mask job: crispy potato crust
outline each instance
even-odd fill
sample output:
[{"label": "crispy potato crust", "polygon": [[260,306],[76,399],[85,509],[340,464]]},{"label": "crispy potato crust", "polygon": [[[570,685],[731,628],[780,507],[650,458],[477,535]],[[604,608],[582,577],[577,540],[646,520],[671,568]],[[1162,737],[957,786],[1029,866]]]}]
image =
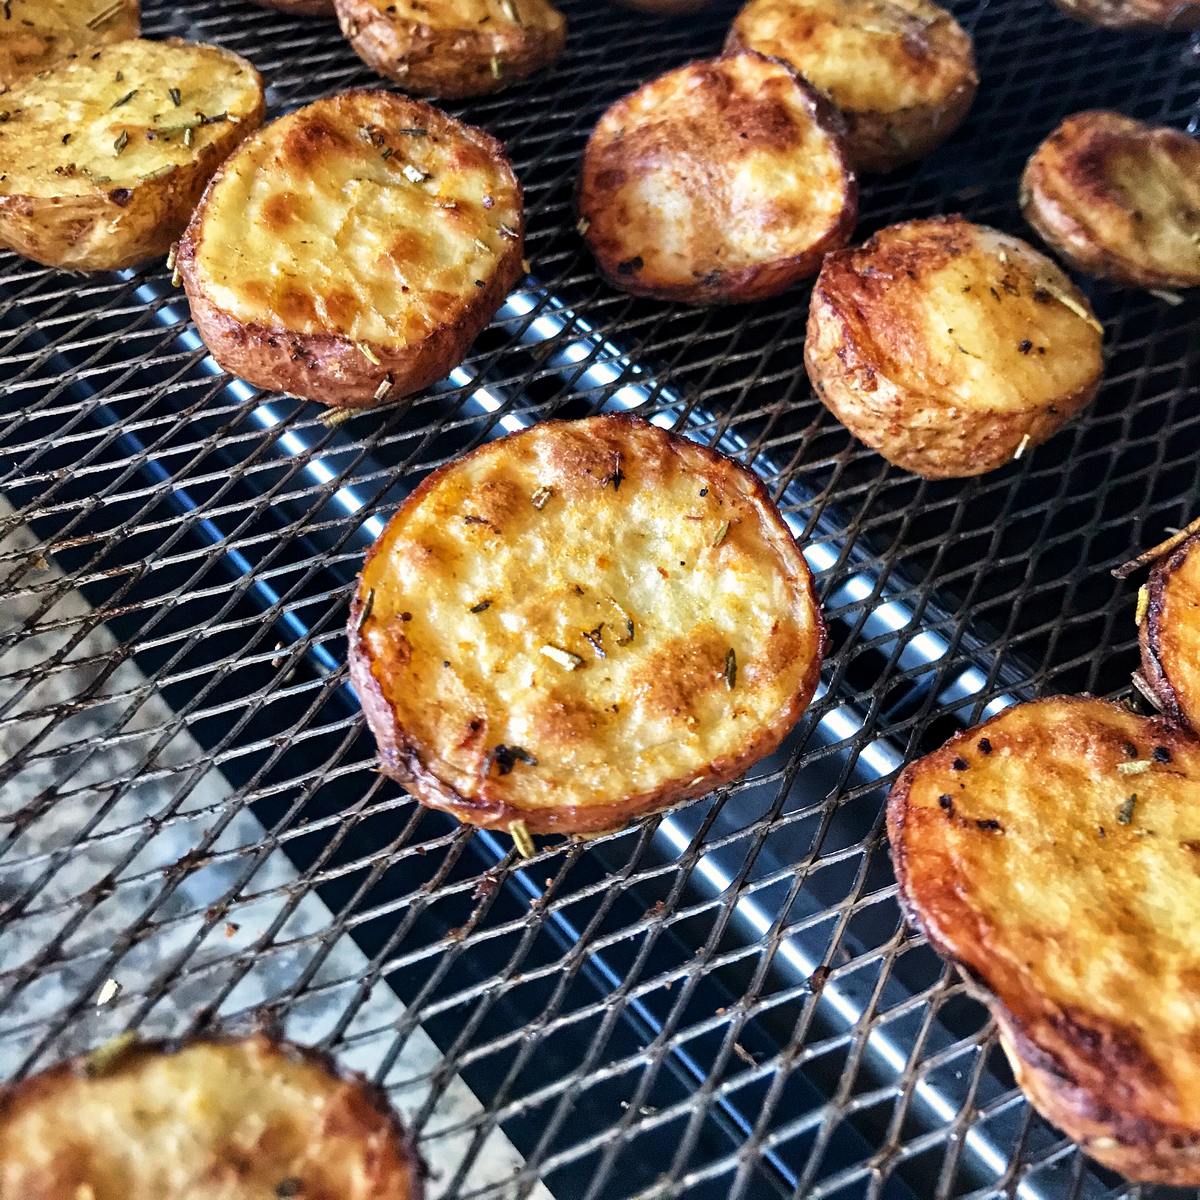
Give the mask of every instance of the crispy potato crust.
[{"label": "crispy potato crust", "polygon": [[343,32],[363,61],[380,73],[402,84],[407,91],[445,98],[473,96],[495,92],[555,62],[566,40],[566,17],[546,0],[336,0],[337,15]]},{"label": "crispy potato crust", "polygon": [[524,222],[521,189],[498,141],[425,103],[382,91],[357,91],[326,98],[281,118],[247,141],[213,178],[178,248],[177,261],[198,330],[222,367],[257,385],[341,407],[369,407],[410,394],[440,379],[459,362],[521,274]]},{"label": "crispy potato crust", "polygon": [[1187,539],[1152,569],[1147,585],[1148,605],[1139,632],[1143,674],[1166,714],[1200,734],[1200,533]]},{"label": "crispy potato crust", "polygon": [[584,154],[578,197],[581,226],[603,275],[615,286],[637,294],[697,304],[750,301],[774,295],[817,271],[824,253],[846,243],[857,216],[857,186],[845,160],[836,119],[815,92],[782,63],[751,52],[690,64],[659,77],[613,105],[599,120]]},{"label": "crispy potato crust", "polygon": [[1113,112],[1093,111],[1069,116],[1037,149],[1026,166],[1021,185],[1021,204],[1024,217],[1043,239],[1081,270],[1137,287],[1191,287],[1200,285],[1200,142],[1175,129],[1151,126]]},{"label": "crispy potato crust", "polygon": [[750,0],[732,23],[725,49],[752,49],[782,59],[832,100],[846,118],[848,156],[855,169],[862,172],[886,172],[924,157],[959,127],[971,107],[978,83],[970,37],[946,10],[928,0]]},{"label": "crispy potato crust", "polygon": [[929,478],[974,476],[996,468],[1048,438],[1093,398],[1102,375],[1102,331],[1084,297],[1054,263],[1018,239],[954,216],[903,223],[887,228],[860,247],[836,252],[825,259],[811,301],[805,349],[805,365],[818,396],[855,436],[900,467]]},{"label": "crispy potato crust", "polygon": [[140,10],[138,0],[9,0],[0,11],[0,93],[17,80],[43,71],[87,47],[135,38],[140,29]]},{"label": "crispy potato crust", "polygon": [[261,6],[275,9],[290,14],[305,16],[335,16],[335,0],[253,0]]},{"label": "crispy potato crust", "polygon": [[382,768],[422,801],[473,824],[501,829],[520,819],[532,833],[600,832],[697,796],[739,776],[781,742],[804,711],[817,684],[825,631],[804,557],[760,483],[750,472],[711,450],[630,416],[609,415],[573,422],[549,422],[485,445],[434,473],[411,495],[374,544],[360,577],[348,624],[350,672],[379,748]]},{"label": "crispy potato crust", "polygon": [[1036,1107],[1102,1163],[1134,1179],[1200,1185],[1200,1001],[1200,743],[1167,721],[1142,718],[1117,705],[1095,699],[1059,697],[1017,706],[905,768],[887,800],[888,828],[903,906],[936,950],[960,966],[995,1016],[1018,1078]]},{"label": "crispy potato crust", "polygon": [[1106,27],[1123,28],[1147,26],[1181,30],[1200,29],[1200,5],[1188,0],[1056,0],[1058,7],[1068,15],[1086,22]]},{"label": "crispy potato crust", "polygon": [[118,1055],[106,1048],[0,1090],[0,1200],[262,1200],[267,1197],[294,1196],[314,1200],[420,1200],[424,1193],[421,1161],[382,1092],[357,1075],[342,1074],[328,1056],[258,1035],[243,1039],[197,1039],[180,1045],[136,1044]]},{"label": "crispy potato crust", "polygon": [[[264,102],[261,76],[245,59],[224,49],[172,40],[127,40],[59,65],[17,85],[5,99],[10,118],[0,125],[0,244],[44,264],[83,270],[119,269],[165,254],[183,229],[208,180],[226,155],[261,122]],[[178,89],[179,105],[171,99],[171,88]]]}]

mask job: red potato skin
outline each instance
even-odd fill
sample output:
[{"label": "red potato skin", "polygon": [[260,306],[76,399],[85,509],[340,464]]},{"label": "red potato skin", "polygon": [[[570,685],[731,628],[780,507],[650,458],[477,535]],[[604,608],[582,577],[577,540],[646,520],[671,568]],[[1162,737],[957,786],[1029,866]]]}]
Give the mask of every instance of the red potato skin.
[{"label": "red potato skin", "polygon": [[[176,250],[176,263],[197,329],[212,355],[224,370],[266,390],[285,392],[339,409],[368,409],[393,402],[441,380],[461,360],[523,274],[524,218],[523,192],[500,142],[477,128],[460,127],[509,172],[518,199],[519,225],[492,273],[455,321],[444,322],[419,342],[399,349],[375,343],[370,348],[379,362],[373,363],[351,339],[335,334],[305,335],[284,329],[244,323],[212,302],[204,291],[195,262],[208,197],[224,175],[224,166],[211,179]],[[444,123],[445,115],[424,101],[405,101],[427,111],[430,123]]]},{"label": "red potato skin", "polygon": [[1200,733],[1196,726],[1196,713],[1189,713],[1181,703],[1179,694],[1169,677],[1164,662],[1163,638],[1168,631],[1164,629],[1165,592],[1171,577],[1191,554],[1200,554],[1200,534],[1194,534],[1176,547],[1161,561],[1154,566],[1147,582],[1148,605],[1145,618],[1139,627],[1139,645],[1141,656],[1142,675],[1167,717],[1195,733]]},{"label": "red potato skin", "polygon": [[[815,123],[839,141],[838,151],[845,202],[836,223],[803,253],[771,261],[715,272],[682,286],[656,280],[647,270],[631,274],[621,269],[629,249],[619,236],[605,237],[603,214],[612,202],[613,188],[605,183],[625,170],[617,148],[600,142],[595,130],[587,143],[577,184],[576,208],[601,277],[613,288],[646,298],[702,306],[751,303],[775,296],[817,273],[826,254],[847,244],[858,219],[858,184],[840,141],[845,122],[828,100],[780,60],[771,59],[791,74]],[[756,121],[753,111],[746,119],[750,128],[742,130],[743,137],[769,136],[767,119]],[[755,51],[726,48],[725,57]],[[700,70],[707,65],[698,61],[690,66]],[[632,96],[619,100],[614,108],[626,103]],[[719,68],[720,58],[711,65]]]},{"label": "red potato skin", "polygon": [[1087,23],[1113,29],[1148,27],[1184,31],[1200,28],[1200,5],[1186,0],[1055,0],[1059,9],[1069,17]]},{"label": "red potato skin", "polygon": [[[382,545],[382,536],[368,553],[351,601],[347,630],[349,675],[378,748],[381,771],[407,789],[421,804],[450,813],[464,823],[491,829],[507,829],[514,821],[523,821],[530,834],[598,834],[623,827],[635,820],[671,809],[739,778],[751,765],[776,749],[804,713],[816,689],[828,636],[810,572],[804,572],[818,643],[807,675],[791,703],[771,727],[762,730],[736,754],[711,762],[707,771],[686,782],[627,797],[618,803],[601,806],[566,806],[555,810],[518,808],[497,797],[470,798],[462,795],[426,768],[420,744],[404,729],[382,688],[360,627],[364,624],[363,601],[360,596],[362,575]],[[489,442],[460,459],[455,460],[429,475],[409,496],[402,507],[416,506],[444,473],[488,447]],[[743,469],[712,448],[699,447],[719,473]],[[776,511],[765,487],[756,478],[754,496],[770,512]],[[613,414],[602,418],[616,427],[636,421],[627,414]]]}]

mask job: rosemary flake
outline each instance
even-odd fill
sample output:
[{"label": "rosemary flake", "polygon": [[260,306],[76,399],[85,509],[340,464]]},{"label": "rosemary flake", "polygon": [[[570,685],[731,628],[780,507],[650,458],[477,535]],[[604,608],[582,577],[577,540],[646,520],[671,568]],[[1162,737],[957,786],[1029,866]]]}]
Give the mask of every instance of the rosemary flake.
[{"label": "rosemary flake", "polygon": [[492,56],[490,60],[490,67],[493,78],[500,79],[502,74],[500,61],[498,57]]},{"label": "rosemary flake", "polygon": [[523,858],[531,858],[536,852],[536,847],[524,821],[519,820],[509,823],[508,830],[518,855]]},{"label": "rosemary flake", "polygon": [[114,152],[117,157],[125,150],[129,142],[129,135],[127,130],[123,129],[114,142]]},{"label": "rosemary flake", "polygon": [[737,679],[737,661],[735,649],[731,647],[726,652],[724,667],[724,676],[727,688],[731,690],[735,687]]},{"label": "rosemary flake", "polygon": [[411,182],[415,184],[422,183],[430,178],[430,174],[421,170],[412,164],[406,163],[402,169],[402,174]]},{"label": "rosemary flake", "polygon": [[469,611],[474,614],[478,614],[483,612],[490,608],[492,603],[491,599],[485,599],[470,607]]},{"label": "rosemary flake", "polygon": [[181,104],[181,90],[177,87],[170,87],[168,90],[168,95],[174,106],[178,108]]},{"label": "rosemary flake", "polygon": [[420,137],[424,137],[429,135],[428,129],[417,127],[404,127],[393,131],[399,135],[403,135]]},{"label": "rosemary flake", "polygon": [[362,342],[354,342],[356,348],[368,361],[374,365],[380,365],[381,361],[369,344]]},{"label": "rosemary flake", "polygon": [[1148,589],[1144,584],[1138,588],[1135,615],[1135,626],[1140,627],[1145,620],[1149,607],[1149,594]]},{"label": "rosemary flake", "polygon": [[375,589],[371,588],[368,593],[357,627],[357,631],[361,633],[367,621],[370,617],[372,613],[375,600]]},{"label": "rosemary flake", "polygon": [[585,661],[582,657],[552,644],[545,644],[540,649],[540,653],[567,670],[574,670],[584,665]]},{"label": "rosemary flake", "polygon": [[714,549],[719,547],[725,541],[730,529],[730,522],[726,520],[719,529],[713,539],[711,545]]},{"label": "rosemary flake", "polygon": [[542,510],[553,494],[552,488],[546,486],[541,486],[531,495],[531,503],[536,510]]},{"label": "rosemary flake", "polygon": [[138,93],[139,89],[135,88],[128,92],[112,104],[110,111],[114,110],[124,105],[133,99]]},{"label": "rosemary flake", "polygon": [[581,632],[581,636],[588,642],[599,658],[603,659],[607,658],[607,653],[604,648],[602,642],[602,632],[605,624],[602,622],[592,630]]},{"label": "rosemary flake", "polygon": [[389,393],[393,385],[393,380],[390,374],[381,381],[374,394],[374,399],[378,401],[383,400]]},{"label": "rosemary flake", "polygon": [[1013,455],[1013,461],[1019,460],[1023,455],[1029,445],[1031,440],[1029,434],[1024,434]]},{"label": "rosemary flake", "polygon": [[1137,796],[1136,793],[1129,796],[1119,807],[1117,811],[1116,818],[1118,824],[1127,825],[1131,823],[1135,806],[1137,802]]},{"label": "rosemary flake", "polygon": [[1124,775],[1138,775],[1150,770],[1152,764],[1150,760],[1146,759],[1122,762],[1117,764],[1117,773]]}]

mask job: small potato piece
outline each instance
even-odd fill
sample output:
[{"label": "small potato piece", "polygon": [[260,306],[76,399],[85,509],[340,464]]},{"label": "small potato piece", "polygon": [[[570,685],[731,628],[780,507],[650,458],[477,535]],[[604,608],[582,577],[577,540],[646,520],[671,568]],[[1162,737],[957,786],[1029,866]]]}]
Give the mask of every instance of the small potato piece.
[{"label": "small potato piece", "polygon": [[335,16],[334,0],[255,0],[260,6],[272,8],[290,14],[305,16]]},{"label": "small potato piece", "polygon": [[351,1200],[420,1200],[424,1193],[421,1161],[382,1092],[359,1077],[340,1073],[328,1056],[259,1035],[241,1039],[198,1038],[179,1045],[117,1042],[0,1090],[0,1200],[267,1200],[274,1197]]},{"label": "small potato piece", "polygon": [[428,806],[447,810],[465,822],[502,830],[522,821],[528,833],[605,831],[697,796],[735,778],[777,747],[806,708],[817,682],[825,631],[803,555],[756,476],[712,450],[628,415],[605,415],[573,422],[554,421],[487,444],[431,475],[400,507],[366,558],[348,624],[350,676],[379,747],[381,767]]},{"label": "small potato piece", "polygon": [[493,93],[553,63],[562,52],[566,36],[566,17],[546,0],[335,0],[341,29],[361,59],[381,74],[400,83],[408,91],[447,99]]},{"label": "small potato piece", "polygon": [[182,231],[209,178],[232,149],[261,122],[264,107],[262,81],[257,71],[242,57],[220,48],[173,39],[166,41],[129,40],[86,54],[19,83],[4,100],[10,118],[0,125],[0,244],[38,262],[80,270],[110,270],[131,266],[165,254]]},{"label": "small potato piece", "polygon": [[826,104],[784,64],[750,51],[688,65],[653,80],[612,106],[600,119],[584,153],[578,200],[581,227],[603,274],[613,285],[636,294],[700,304],[751,301],[775,295],[817,270],[825,253],[846,243],[857,215],[857,186],[845,160],[837,124]]},{"label": "small potato piece", "polygon": [[1068,15],[1091,24],[1114,28],[1159,27],[1177,30],[1200,29],[1200,5],[1189,0],[1056,0],[1059,8]]},{"label": "small potato piece", "polygon": [[1200,534],[1195,534],[1178,546],[1153,568],[1148,581],[1146,615],[1139,628],[1143,675],[1161,704],[1163,712],[1200,734]]},{"label": "small potato piece", "polygon": [[199,332],[222,367],[259,386],[342,407],[370,407],[425,388],[457,365],[521,274],[523,227],[522,192],[499,142],[422,102],[382,91],[356,91],[322,99],[276,121],[247,141],[214,178],[178,247],[177,262]]},{"label": "small potato piece", "polygon": [[847,123],[847,150],[851,164],[860,172],[886,172],[925,157],[959,127],[970,109],[978,84],[971,39],[949,12],[928,0],[751,0],[738,15],[729,32],[725,49],[752,49],[784,60],[839,107]]},{"label": "small potato piece", "polygon": [[1113,112],[1093,111],[1069,116],[1042,142],[1026,166],[1021,185],[1021,204],[1024,217],[1046,242],[1084,272],[1134,286],[1171,288],[1200,286],[1200,142],[1177,130],[1147,125]]},{"label": "small potato piece", "polygon": [[1017,1078],[1036,1108],[1100,1162],[1134,1179],[1193,1187],[1200,1183],[1200,903],[1200,742],[1167,721],[1141,717],[1120,706],[1091,698],[1057,697],[1014,707],[908,766],[896,781],[887,804],[888,832],[903,908],[936,950],[961,968],[973,991],[991,1009]]},{"label": "small potato piece", "polygon": [[0,9],[0,93],[20,78],[40,72],[90,46],[111,43],[136,37],[140,26],[139,0],[8,0]]},{"label": "small potato piece", "polygon": [[853,434],[896,465],[928,478],[964,477],[991,471],[1048,438],[1094,397],[1102,372],[1102,330],[1084,297],[1054,263],[1018,239],[956,216],[902,223],[883,230],[862,246],[828,255],[815,285],[808,323],[804,362],[817,395]]}]

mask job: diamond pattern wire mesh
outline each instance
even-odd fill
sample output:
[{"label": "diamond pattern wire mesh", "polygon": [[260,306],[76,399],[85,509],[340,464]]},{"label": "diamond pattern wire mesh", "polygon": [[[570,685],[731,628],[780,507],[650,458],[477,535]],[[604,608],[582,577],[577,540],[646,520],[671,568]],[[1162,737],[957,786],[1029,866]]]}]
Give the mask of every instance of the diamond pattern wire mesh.
[{"label": "diamond pattern wire mesh", "polygon": [[[1125,696],[1134,662],[1133,584],[1114,584],[1107,569],[1194,514],[1200,478],[1196,303],[1092,287],[1107,332],[1108,380],[1090,412],[1046,446],[982,480],[928,483],[903,475],[854,442],[813,399],[800,364],[807,293],[747,308],[695,312],[628,298],[599,282],[573,228],[573,173],[588,130],[607,103],[658,71],[719,49],[732,7],[668,23],[570,0],[571,44],[557,68],[503,95],[449,107],[505,139],[527,190],[532,273],[447,385],[402,406],[330,426],[313,407],[231,382],[205,356],[163,267],[80,279],[0,254],[0,383],[3,387],[0,674],[0,1067],[19,1074],[127,1027],[182,1034],[265,1005],[288,1032],[323,1043],[393,1088],[446,1195],[583,1197],[1146,1196],[1096,1167],[1030,1112],[1014,1086],[981,1008],[898,916],[880,817],[887,782],[903,759],[1016,697],[1076,689]],[[422,474],[491,435],[543,417],[630,406],[736,453],[765,477],[810,550],[834,640],[820,698],[787,745],[742,782],[674,814],[590,842],[551,844],[523,863],[501,841],[422,810],[380,775],[345,675],[342,627],[351,581],[372,533]],[[1200,96],[1200,60],[1178,35],[1100,32],[1066,22],[1045,0],[968,0],[953,7],[977,38],[983,87],[967,126],[925,165],[865,185],[860,236],[897,219],[955,210],[1021,234],[1015,181],[1027,153],[1063,114],[1100,105],[1192,129]],[[327,23],[303,23],[232,0],[147,6],[147,32],[213,41],[248,55],[265,74],[273,113],[341,88],[375,82]],[[500,1131],[522,1156],[479,1174]],[[97,1007],[106,979],[124,990]]]}]

